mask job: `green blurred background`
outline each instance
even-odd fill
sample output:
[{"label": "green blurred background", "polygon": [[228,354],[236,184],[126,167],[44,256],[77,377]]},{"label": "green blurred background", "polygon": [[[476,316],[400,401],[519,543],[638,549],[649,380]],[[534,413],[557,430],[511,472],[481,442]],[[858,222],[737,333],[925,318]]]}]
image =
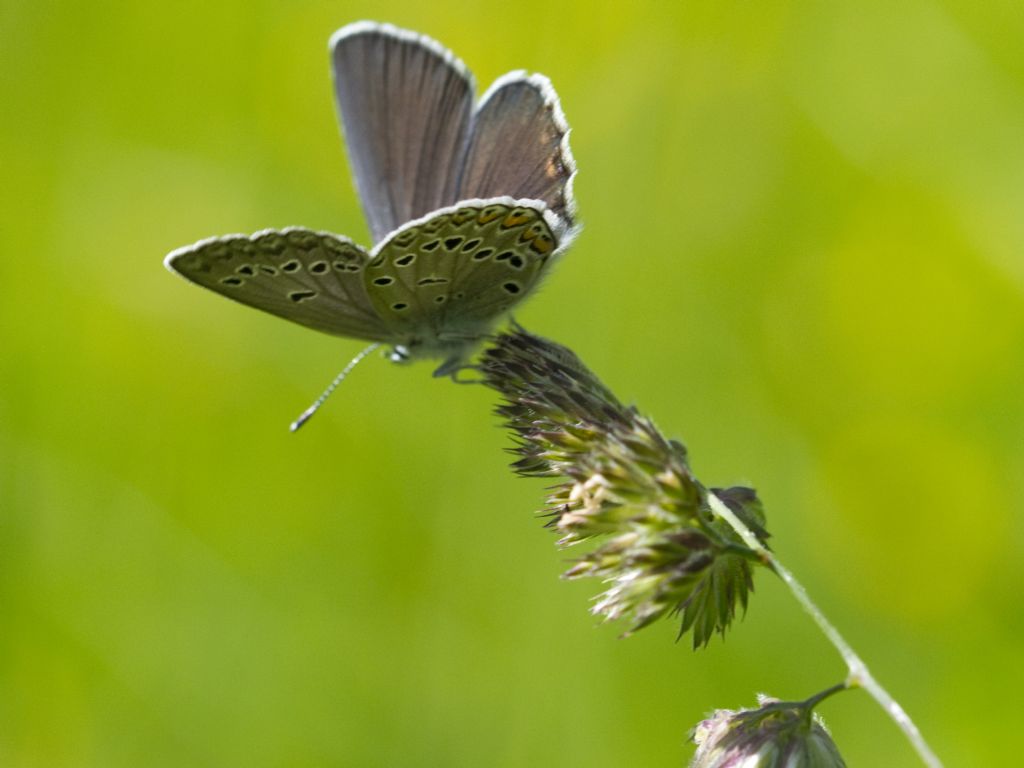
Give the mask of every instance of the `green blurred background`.
[{"label": "green blurred background", "polygon": [[[598,583],[560,583],[566,559],[534,516],[544,484],[512,477],[489,391],[430,379],[431,367],[366,362],[302,434],[285,428],[362,344],[326,337],[230,303],[168,274],[160,264],[166,251],[209,235],[301,223],[368,239],[335,123],[325,44],[331,31],[356,18],[378,18],[430,34],[454,49],[485,84],[513,67],[550,75],[572,124],[582,236],[544,289],[517,316],[527,327],[571,346],[611,387],[689,445],[698,475],[708,484],[753,483],[765,501],[775,546],[951,765],[1014,763],[1023,705],[1024,444],[1024,10],[1019,2],[678,3],[177,2],[0,2],[0,23],[0,763],[4,766],[678,766],[692,754],[685,734],[708,709],[752,704],[756,692],[801,698],[843,677],[840,661],[776,581],[761,572],[747,620],[697,655],[663,622],[625,641],[586,613]],[[851,766],[918,764],[903,738],[862,692],[833,699],[822,710]]]}]

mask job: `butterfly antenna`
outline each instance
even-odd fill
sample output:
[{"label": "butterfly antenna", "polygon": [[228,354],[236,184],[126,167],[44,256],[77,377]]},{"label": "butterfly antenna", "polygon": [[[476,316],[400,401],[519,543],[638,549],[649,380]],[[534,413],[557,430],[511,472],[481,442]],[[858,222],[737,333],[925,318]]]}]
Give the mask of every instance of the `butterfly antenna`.
[{"label": "butterfly antenna", "polygon": [[295,432],[309,420],[338,386],[356,366],[367,356],[380,347],[380,343],[373,343],[356,355],[335,378],[317,400],[298,417],[290,426],[290,431]]}]

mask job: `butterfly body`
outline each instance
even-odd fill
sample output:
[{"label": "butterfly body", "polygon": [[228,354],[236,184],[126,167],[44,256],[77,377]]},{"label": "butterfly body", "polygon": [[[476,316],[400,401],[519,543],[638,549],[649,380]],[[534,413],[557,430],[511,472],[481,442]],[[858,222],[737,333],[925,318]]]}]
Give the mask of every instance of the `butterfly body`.
[{"label": "butterfly body", "polygon": [[297,227],[207,239],[170,253],[165,262],[169,269],[221,295],[322,332],[391,345],[394,362],[431,358],[444,360],[434,375],[455,374],[473,348],[512,308],[531,294],[576,233],[571,186],[575,168],[567,142],[568,128],[547,78],[515,72],[500,78],[474,107],[472,75],[451,53],[429,38],[386,25],[360,22],[341,29],[330,40],[336,95],[357,188],[376,244],[369,250],[342,236]]}]

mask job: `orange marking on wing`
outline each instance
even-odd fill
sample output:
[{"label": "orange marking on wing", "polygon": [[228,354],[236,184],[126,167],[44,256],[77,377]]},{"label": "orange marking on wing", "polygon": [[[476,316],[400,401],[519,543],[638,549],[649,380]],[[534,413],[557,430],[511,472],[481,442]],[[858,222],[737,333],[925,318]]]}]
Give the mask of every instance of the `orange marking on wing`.
[{"label": "orange marking on wing", "polygon": [[495,220],[503,214],[507,209],[499,207],[481,210],[477,221],[481,224],[486,224]]},{"label": "orange marking on wing", "polygon": [[507,229],[524,224],[529,221],[535,216],[534,212],[527,210],[519,209],[510,211],[500,226]]}]

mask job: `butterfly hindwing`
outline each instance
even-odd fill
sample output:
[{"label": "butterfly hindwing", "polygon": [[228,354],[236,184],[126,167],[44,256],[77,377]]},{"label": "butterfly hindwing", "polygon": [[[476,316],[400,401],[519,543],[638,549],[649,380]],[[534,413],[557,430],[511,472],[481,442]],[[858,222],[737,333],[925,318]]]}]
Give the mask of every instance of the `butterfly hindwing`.
[{"label": "butterfly hindwing", "polygon": [[384,24],[359,22],[340,29],[330,40],[335,90],[351,165],[375,243],[403,224],[456,201],[458,179],[471,126],[475,84],[467,68],[448,50],[429,38]]},{"label": "butterfly hindwing", "polygon": [[500,198],[470,201],[439,211],[401,228],[375,249],[365,275],[368,297],[385,324],[396,336],[429,333],[442,338],[478,338],[488,331],[495,321],[521,301],[537,284],[557,246],[553,225],[540,202]]},{"label": "butterfly hindwing", "polygon": [[369,340],[387,341],[391,338],[366,293],[363,277],[369,257],[364,250],[347,239],[331,234],[295,227],[282,230],[267,230],[250,236],[240,235],[211,238],[172,252],[166,259],[166,265],[192,282],[239,302],[323,332]]}]

